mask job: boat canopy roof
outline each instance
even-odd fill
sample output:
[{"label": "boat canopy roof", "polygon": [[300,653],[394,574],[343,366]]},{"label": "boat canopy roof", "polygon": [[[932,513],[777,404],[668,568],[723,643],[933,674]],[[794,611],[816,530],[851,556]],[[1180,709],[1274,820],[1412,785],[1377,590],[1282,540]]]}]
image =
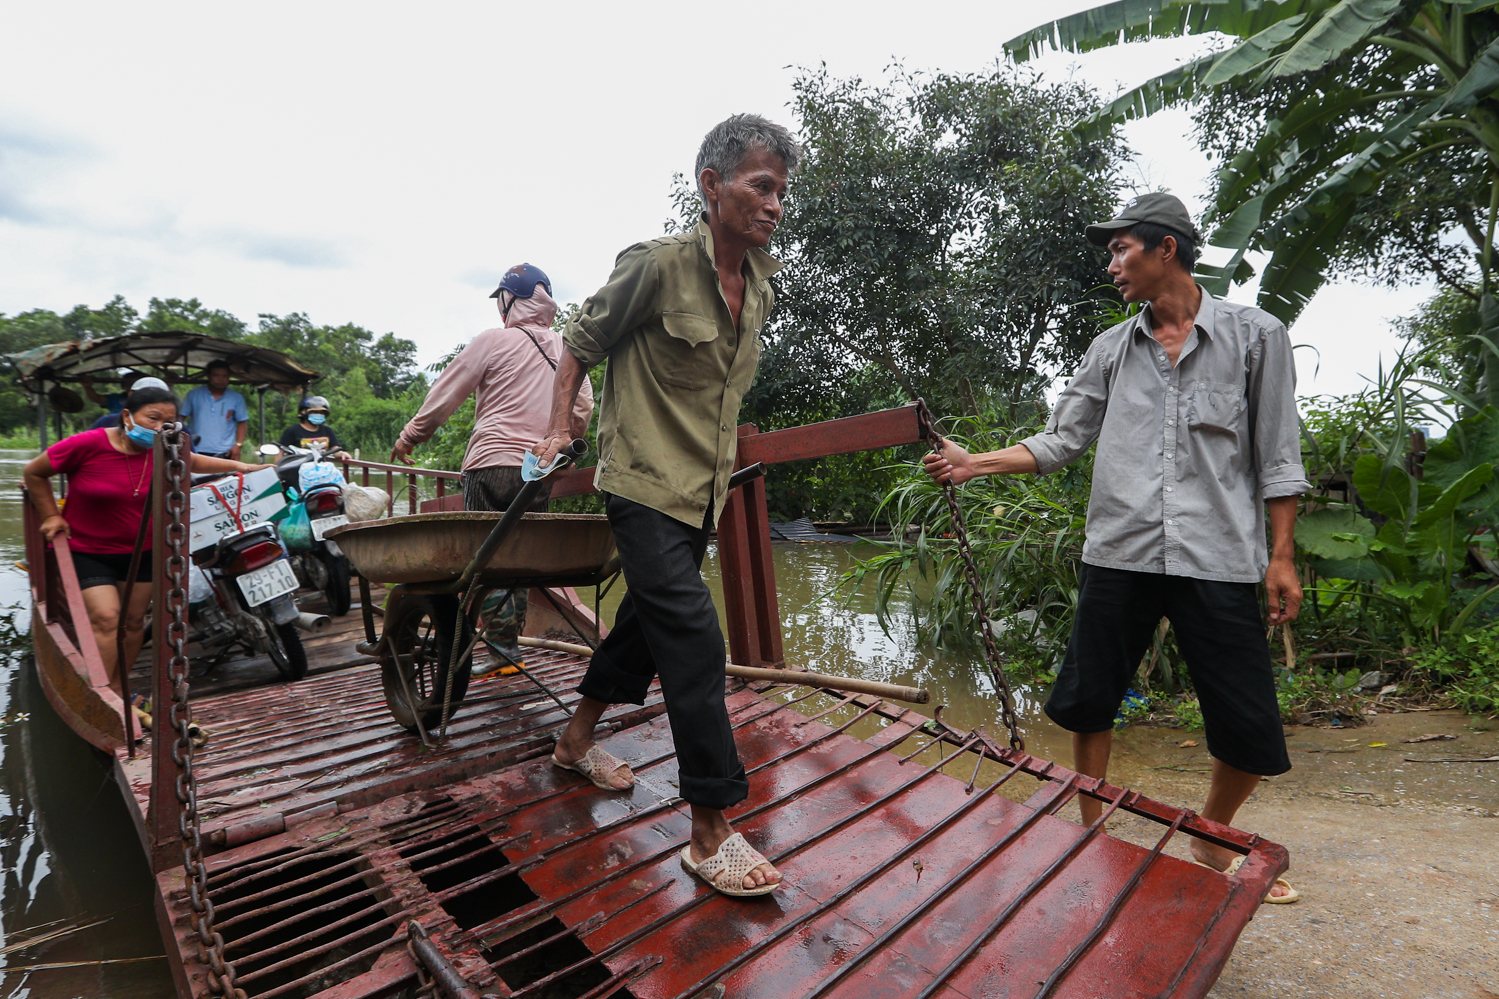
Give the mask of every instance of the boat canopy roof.
[{"label": "boat canopy roof", "polygon": [[19,373],[21,385],[31,392],[44,391],[47,385],[81,381],[84,377],[114,378],[116,369],[130,368],[148,375],[169,375],[180,381],[203,380],[205,366],[219,358],[229,363],[232,385],[288,391],[302,389],[320,377],[319,372],[302,366],[282,352],[237,341],[194,334],[164,332],[160,333],[137,333],[124,336],[49,344],[6,356]]}]

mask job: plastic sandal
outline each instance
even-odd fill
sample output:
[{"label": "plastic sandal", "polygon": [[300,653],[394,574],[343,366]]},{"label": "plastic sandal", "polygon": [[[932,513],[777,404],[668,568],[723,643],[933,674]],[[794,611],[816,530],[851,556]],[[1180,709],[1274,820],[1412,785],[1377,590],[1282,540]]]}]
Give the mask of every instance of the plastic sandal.
[{"label": "plastic sandal", "polygon": [[[1301,893],[1296,889],[1284,878],[1276,878],[1272,886],[1272,892],[1274,887],[1280,887],[1286,890],[1286,894],[1279,896],[1267,893],[1261,904],[1290,904],[1298,901],[1301,897]],[[1239,856],[1225,869],[1221,870],[1194,859],[1192,863],[1228,876],[1235,875],[1247,857]]]},{"label": "plastic sandal", "polygon": [[625,788],[616,788],[609,783],[607,778],[619,769],[628,765],[603,749],[596,744],[591,744],[583,757],[570,764],[562,761],[554,753],[550,759],[554,766],[581,774],[598,788],[608,791],[626,791],[634,788],[634,776],[630,773],[630,782]]},{"label": "plastic sandal", "polygon": [[765,895],[778,889],[783,883],[779,881],[750,888],[743,888],[744,877],[755,868],[769,861],[749,844],[742,835],[736,832],[722,842],[714,855],[699,863],[692,861],[690,843],[681,850],[681,860],[687,870],[708,883],[710,887],[723,894],[737,897]]}]

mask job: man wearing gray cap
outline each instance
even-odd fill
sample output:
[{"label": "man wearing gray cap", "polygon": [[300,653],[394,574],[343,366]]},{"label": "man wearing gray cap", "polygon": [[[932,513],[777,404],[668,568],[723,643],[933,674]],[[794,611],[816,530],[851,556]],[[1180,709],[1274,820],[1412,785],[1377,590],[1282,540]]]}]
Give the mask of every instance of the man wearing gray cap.
[{"label": "man wearing gray cap", "polygon": [[[1051,473],[1072,462],[1098,441],[1072,636],[1045,711],[1057,724],[1073,733],[1074,767],[1083,774],[1101,778],[1107,773],[1115,714],[1162,617],[1170,620],[1198,695],[1213,763],[1210,789],[1201,816],[1228,825],[1262,778],[1289,771],[1265,629],[1296,619],[1303,594],[1293,563],[1296,499],[1309,488],[1301,458],[1291,345],[1284,325],[1263,310],[1215,299],[1192,278],[1199,235],[1184,205],[1171,194],[1152,193],[1129,200],[1115,219],[1086,227],[1086,238],[1110,252],[1108,272],[1127,303],[1144,303],[1139,313],[1097,337],[1059,398],[1044,431],[1004,450],[973,455],[951,442],[923,459],[933,479],[960,484],[979,474]],[[1242,856],[1195,838],[1191,849],[1197,862],[1232,873]],[[1265,902],[1294,903],[1300,894],[1279,878]],[[1079,797],[1084,822],[1098,819],[1101,802]],[[1269,617],[1262,621],[1256,586],[1264,579]],[[1268,508],[1273,546],[1267,553],[1264,509]]]}]

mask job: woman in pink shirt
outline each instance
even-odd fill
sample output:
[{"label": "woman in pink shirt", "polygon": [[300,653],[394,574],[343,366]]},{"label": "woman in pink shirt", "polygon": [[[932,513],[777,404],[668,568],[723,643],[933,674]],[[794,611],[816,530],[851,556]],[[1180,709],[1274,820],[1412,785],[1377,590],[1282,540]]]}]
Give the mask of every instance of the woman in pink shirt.
[{"label": "woman in pink shirt", "polygon": [[[57,442],[25,466],[22,479],[42,520],[40,530],[49,541],[59,535],[67,538],[87,613],[104,665],[112,683],[117,683],[116,637],[126,579],[140,526],[147,517],[152,485],[152,442],[161,425],[177,420],[178,400],[170,390],[152,387],[133,391],[125,402],[120,426],[88,430]],[[136,582],[125,615],[125,661],[133,662],[142,644],[144,616],[151,598],[151,535],[148,527]],[[266,466],[191,454],[192,472],[249,472]],[[69,487],[65,511],[60,512],[49,479],[57,473],[67,474]]]}]

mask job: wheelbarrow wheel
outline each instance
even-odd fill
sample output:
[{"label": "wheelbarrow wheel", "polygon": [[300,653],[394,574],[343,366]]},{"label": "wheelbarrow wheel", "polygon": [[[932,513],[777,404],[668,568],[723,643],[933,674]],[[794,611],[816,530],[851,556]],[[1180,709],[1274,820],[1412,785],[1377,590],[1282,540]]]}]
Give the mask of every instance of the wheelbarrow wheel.
[{"label": "wheelbarrow wheel", "polygon": [[[418,720],[429,735],[440,727],[458,616],[458,598],[447,595],[397,593],[393,596],[385,611],[385,631],[380,648],[382,684],[387,704],[397,723],[415,734]],[[470,676],[471,654],[458,663],[452,679],[450,719],[465,696]],[[460,653],[469,646],[473,632],[471,624],[464,619],[457,635]]]}]

